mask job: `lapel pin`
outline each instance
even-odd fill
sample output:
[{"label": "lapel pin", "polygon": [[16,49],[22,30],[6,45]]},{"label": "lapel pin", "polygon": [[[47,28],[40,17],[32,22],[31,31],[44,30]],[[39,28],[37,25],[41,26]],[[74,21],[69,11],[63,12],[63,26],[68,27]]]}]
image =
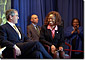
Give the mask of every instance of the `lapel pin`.
[{"label": "lapel pin", "polygon": [[55,32],[58,33],[58,32],[59,31]]}]

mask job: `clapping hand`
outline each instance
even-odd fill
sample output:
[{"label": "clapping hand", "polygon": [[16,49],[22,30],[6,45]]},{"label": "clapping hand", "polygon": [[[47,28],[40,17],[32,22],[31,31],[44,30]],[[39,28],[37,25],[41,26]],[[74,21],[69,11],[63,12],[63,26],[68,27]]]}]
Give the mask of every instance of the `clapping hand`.
[{"label": "clapping hand", "polygon": [[72,34],[76,31],[79,33],[80,32],[78,28],[79,28],[79,25],[78,25],[76,26],[75,26],[73,31],[70,33]]}]

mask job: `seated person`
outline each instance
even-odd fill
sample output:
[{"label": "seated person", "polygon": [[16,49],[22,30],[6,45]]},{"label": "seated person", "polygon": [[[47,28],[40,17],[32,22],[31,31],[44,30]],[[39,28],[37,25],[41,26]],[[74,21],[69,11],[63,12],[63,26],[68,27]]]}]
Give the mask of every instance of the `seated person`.
[{"label": "seated person", "polygon": [[[61,17],[59,13],[55,11],[52,11],[48,13],[45,19],[44,24],[41,28],[40,35],[40,41],[42,44],[46,44],[50,46],[51,48],[51,53],[53,54],[57,51],[55,50],[59,50],[60,51],[56,53],[59,54],[60,58],[65,58],[65,55],[63,49],[65,44],[64,39],[63,32],[63,28],[64,27],[60,26],[61,21]],[[58,56],[57,58],[59,58]]]},{"label": "seated person", "polygon": [[6,13],[7,23],[1,26],[0,27],[0,37],[1,47],[5,47],[6,45],[6,49],[3,51],[4,57],[5,58],[13,58],[12,55],[13,55],[11,50],[13,47],[16,51],[16,56],[19,58],[33,58],[31,59],[36,58],[50,58],[48,59],[52,58],[44,48],[41,43],[40,43],[37,41],[33,41],[31,40],[22,33],[20,28],[15,25],[18,21],[18,19],[19,19],[17,10],[13,9],[10,9],[6,11]]},{"label": "seated person", "polygon": [[32,23],[31,24],[27,26],[27,34],[30,39],[33,40],[39,41],[40,31],[40,26],[37,25],[38,21],[38,16],[34,14],[31,16],[31,21]]},{"label": "seated person", "polygon": [[[79,19],[78,18],[74,18],[72,21],[72,26],[70,26],[66,28],[64,34],[65,32],[64,36],[68,39],[67,40],[66,42],[70,43],[72,46],[72,50],[83,50],[83,41],[84,43],[83,39],[84,41],[83,36],[83,29],[80,25]],[[81,52],[72,52],[72,58],[80,58],[80,56],[84,57],[83,56]]]}]

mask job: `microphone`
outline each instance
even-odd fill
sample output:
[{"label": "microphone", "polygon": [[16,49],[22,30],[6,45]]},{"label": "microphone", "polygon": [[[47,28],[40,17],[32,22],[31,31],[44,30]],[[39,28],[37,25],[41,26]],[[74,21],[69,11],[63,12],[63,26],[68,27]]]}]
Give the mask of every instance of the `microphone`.
[{"label": "microphone", "polygon": [[75,26],[75,30],[77,31],[77,26]]},{"label": "microphone", "polygon": [[78,27],[76,26],[75,26],[76,28]]}]

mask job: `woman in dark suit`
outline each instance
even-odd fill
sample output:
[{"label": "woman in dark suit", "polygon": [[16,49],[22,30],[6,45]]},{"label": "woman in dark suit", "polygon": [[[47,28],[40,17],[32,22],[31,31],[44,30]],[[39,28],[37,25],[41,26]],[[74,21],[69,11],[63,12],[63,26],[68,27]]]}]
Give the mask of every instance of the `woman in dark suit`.
[{"label": "woman in dark suit", "polygon": [[61,17],[59,13],[55,11],[50,11],[52,12],[49,12],[45,19],[44,24],[41,28],[40,35],[40,41],[42,44],[46,44],[50,46],[51,48],[51,54],[54,54],[57,49],[59,52],[60,53],[56,52],[61,55],[58,55],[61,57],[59,58],[64,58],[64,50],[63,52],[64,42],[63,29],[64,28],[60,26],[61,22]]}]

